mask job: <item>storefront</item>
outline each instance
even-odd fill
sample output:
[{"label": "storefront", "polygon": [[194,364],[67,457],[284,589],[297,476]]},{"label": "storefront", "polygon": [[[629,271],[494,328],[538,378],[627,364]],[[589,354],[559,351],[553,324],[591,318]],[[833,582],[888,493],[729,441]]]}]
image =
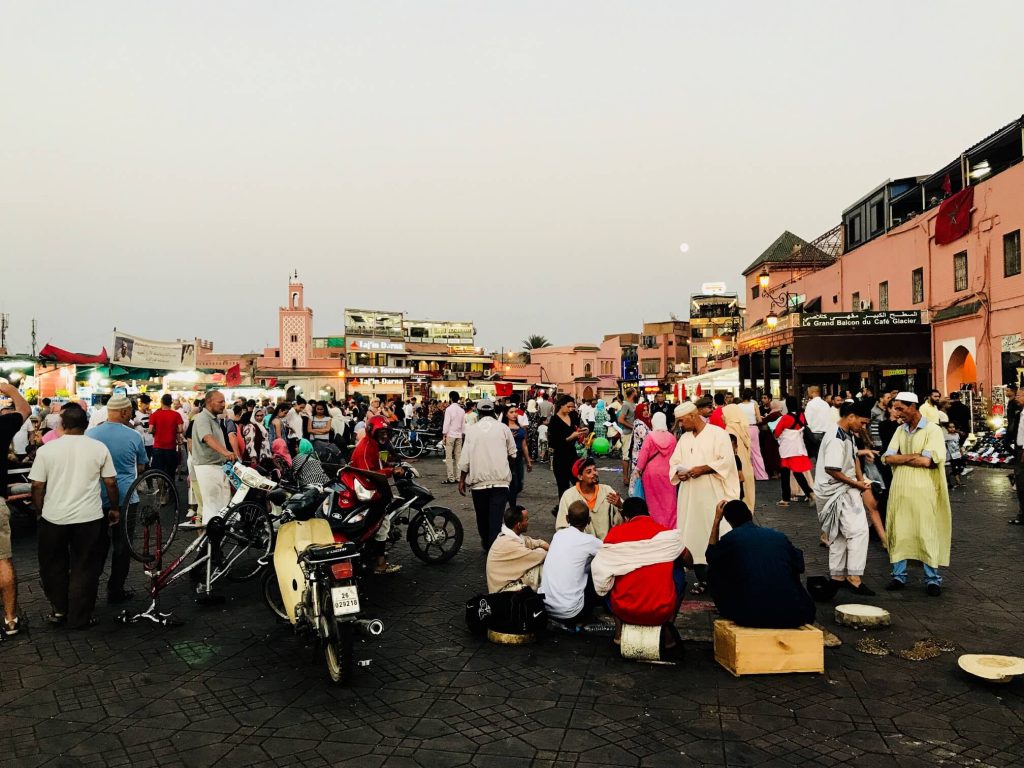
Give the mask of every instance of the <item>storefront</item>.
[{"label": "storefront", "polygon": [[931,332],[918,311],[870,312],[789,314],[774,329],[765,325],[743,332],[739,341],[739,382],[774,397],[801,392],[809,385],[821,386],[823,394],[841,394],[848,390],[854,393],[867,384],[877,392],[888,388],[924,392],[931,388]]}]

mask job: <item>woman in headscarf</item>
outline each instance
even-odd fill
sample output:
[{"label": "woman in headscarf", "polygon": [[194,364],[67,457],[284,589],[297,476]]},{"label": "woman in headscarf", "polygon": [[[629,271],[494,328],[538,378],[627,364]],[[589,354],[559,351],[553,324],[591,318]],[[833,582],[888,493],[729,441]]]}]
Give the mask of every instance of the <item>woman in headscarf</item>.
[{"label": "woman in headscarf", "polygon": [[[645,440],[650,433],[652,424],[649,414],[649,405],[645,402],[639,402],[635,409],[632,439],[629,458],[630,464],[630,479],[637,476],[637,462]],[[638,478],[636,482],[629,482],[629,495],[643,498],[644,487]]]},{"label": "woman in headscarf", "polygon": [[[755,480],[766,480],[770,478],[766,471],[760,447],[760,427],[762,419],[758,406],[754,401],[754,391],[750,388],[743,388],[741,395],[741,399],[738,406],[742,411],[748,424],[750,455],[750,461]],[[747,502],[753,511],[753,502],[748,497]]]},{"label": "woman in headscarf", "polygon": [[775,424],[785,413],[783,401],[772,399],[768,407],[767,412],[763,417],[760,425],[759,442],[766,473],[770,479],[777,479],[781,468],[778,443],[774,437],[773,432]]},{"label": "woman in headscarf", "polygon": [[298,453],[292,465],[293,472],[301,487],[316,484],[322,485],[329,483],[330,479],[326,473],[314,449],[314,445],[310,440],[302,439],[299,443]]},{"label": "woman in headscarf", "polygon": [[292,460],[285,440],[279,437],[273,441],[271,446],[272,454],[275,464],[282,464],[286,468],[292,467]]},{"label": "woman in headscarf", "polygon": [[608,411],[604,400],[599,398],[597,402],[595,410],[594,431],[595,438],[607,438],[607,433]]},{"label": "woman in headscarf", "polygon": [[751,434],[747,416],[738,404],[733,403],[723,406],[722,413],[727,432],[736,438],[737,446],[736,452],[739,457],[743,480],[744,500],[752,512],[755,508],[755,495],[756,491],[755,478],[751,460]]},{"label": "woman in headscarf", "polygon": [[789,395],[785,398],[786,414],[779,420],[774,428],[774,435],[778,440],[781,459],[781,471],[780,475],[782,498],[777,504],[784,507],[790,506],[791,492],[791,473],[805,495],[805,500],[809,503],[813,503],[814,499],[806,474],[814,468],[808,456],[802,430],[808,426],[799,401],[795,396]]},{"label": "woman in headscarf", "polygon": [[675,435],[668,431],[666,415],[662,412],[658,412],[651,418],[652,430],[644,440],[636,462],[636,479],[641,482],[650,515],[656,522],[668,528],[675,528],[677,524],[677,489],[672,484],[669,478],[670,460],[676,445]]}]

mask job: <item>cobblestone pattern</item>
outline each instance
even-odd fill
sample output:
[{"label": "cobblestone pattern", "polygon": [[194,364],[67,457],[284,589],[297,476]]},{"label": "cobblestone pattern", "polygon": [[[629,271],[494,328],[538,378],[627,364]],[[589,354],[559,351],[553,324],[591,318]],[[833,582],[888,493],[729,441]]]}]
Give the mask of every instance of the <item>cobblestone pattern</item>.
[{"label": "cobblestone pattern", "polygon": [[[17,534],[15,558],[31,632],[0,646],[0,765],[11,766],[121,766],[170,768],[204,766],[488,766],[790,766],[1007,766],[1024,764],[1024,682],[993,686],[970,678],[956,667],[956,652],[920,663],[861,655],[852,649],[859,632],[835,626],[827,606],[818,617],[844,640],[844,647],[826,651],[826,674],[734,678],[713,661],[707,603],[688,601],[680,624],[689,641],[685,661],[676,668],[632,663],[618,658],[607,637],[550,636],[540,645],[514,647],[492,646],[466,633],[461,610],[465,599],[483,589],[483,561],[470,504],[442,481],[440,461],[419,461],[426,484],[459,513],[467,530],[465,548],[452,563],[434,568],[418,562],[402,544],[391,556],[406,567],[398,576],[374,578],[370,584],[371,611],[387,623],[384,637],[359,643],[357,656],[373,660],[347,689],[331,685],[315,651],[273,619],[256,595],[256,583],[227,586],[227,604],[206,608],[194,606],[179,586],[172,587],[167,602],[188,622],[181,628],[117,625],[114,607],[100,606],[101,625],[85,633],[52,629],[42,620],[48,610],[37,581],[32,532]],[[1020,566],[1024,532],[1004,522],[1015,511],[1004,471],[976,470],[954,497],[954,543],[943,597],[926,597],[917,570],[904,593],[885,593],[887,559],[873,543],[866,581],[880,592],[872,601],[892,611],[893,626],[876,634],[896,650],[927,636],[954,639],[965,652],[1024,652]],[[759,520],[786,531],[805,552],[810,573],[826,573],[826,551],[818,547],[814,511],[802,505],[776,508],[777,488],[759,482]],[[531,534],[550,536],[554,487],[550,472],[540,467],[528,476],[523,501],[532,511]],[[602,475],[615,484],[622,480],[609,466]]]}]

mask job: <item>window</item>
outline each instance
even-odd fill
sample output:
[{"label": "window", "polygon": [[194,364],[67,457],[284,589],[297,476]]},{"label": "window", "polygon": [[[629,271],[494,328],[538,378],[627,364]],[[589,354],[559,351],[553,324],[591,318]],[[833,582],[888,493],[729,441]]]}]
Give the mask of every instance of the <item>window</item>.
[{"label": "window", "polygon": [[584,377],[592,377],[592,366],[589,362],[584,365]]},{"label": "window", "polygon": [[291,343],[297,343],[298,341],[298,335],[296,334],[291,334],[290,339]]},{"label": "window", "polygon": [[883,232],[885,228],[883,198],[877,198],[869,203],[869,219],[870,235],[873,237]]},{"label": "window", "polygon": [[858,213],[853,215],[849,218],[847,235],[848,241],[852,244],[859,244],[862,239],[862,226],[861,215]]},{"label": "window", "polygon": [[967,251],[962,251],[954,255],[954,291],[965,291],[968,287],[968,270]]},{"label": "window", "polygon": [[918,304],[924,302],[924,291],[923,268],[919,268],[912,271],[912,304]]},{"label": "window", "polygon": [[851,296],[851,311],[860,311],[860,292],[853,292]]},{"label": "window", "polygon": [[655,335],[646,335],[642,337],[642,347],[648,349],[655,348],[658,346]]},{"label": "window", "polygon": [[888,311],[889,307],[889,289],[888,282],[884,281],[879,284],[878,289],[878,309],[881,311]]},{"label": "window", "polygon": [[1021,274],[1021,251],[1020,230],[1016,230],[1003,236],[1004,256],[1004,276],[1008,277]]},{"label": "window", "polygon": [[759,296],[760,288],[759,284],[754,284],[751,288],[751,293],[752,299],[757,299]]},{"label": "window", "polygon": [[651,375],[656,376],[660,374],[660,360],[656,359],[647,359],[641,361],[641,373],[646,376]]}]

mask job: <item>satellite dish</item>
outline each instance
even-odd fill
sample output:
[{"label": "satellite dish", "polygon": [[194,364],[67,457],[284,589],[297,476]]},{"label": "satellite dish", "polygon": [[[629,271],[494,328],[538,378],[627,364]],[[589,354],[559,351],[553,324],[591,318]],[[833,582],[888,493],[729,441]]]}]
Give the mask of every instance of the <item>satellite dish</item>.
[{"label": "satellite dish", "polygon": [[680,244],[679,248],[680,252],[684,254],[688,252],[690,248],[689,244],[684,242]]}]

